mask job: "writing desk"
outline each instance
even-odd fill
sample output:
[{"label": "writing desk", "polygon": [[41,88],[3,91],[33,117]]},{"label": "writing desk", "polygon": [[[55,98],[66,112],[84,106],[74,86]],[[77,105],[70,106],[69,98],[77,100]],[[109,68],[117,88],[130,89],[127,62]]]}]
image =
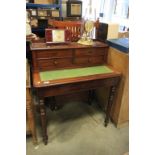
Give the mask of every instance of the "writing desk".
[{"label": "writing desk", "polygon": [[41,122],[43,134],[43,140],[46,145],[48,140],[47,132],[46,115],[46,111],[44,103],[44,98],[51,96],[63,95],[71,93],[84,91],[96,89],[99,87],[110,87],[110,92],[107,109],[106,111],[105,126],[107,126],[109,119],[109,115],[116,90],[116,88],[119,82],[121,74],[106,64],[107,62],[108,46],[105,44],[94,40],[94,45],[91,46],[83,45],[73,42],[68,44],[54,45],[46,45],[46,43],[32,43],[30,48],[32,53],[33,70],[32,75],[33,73],[33,86],[36,90],[39,101],[39,105],[41,118]]}]

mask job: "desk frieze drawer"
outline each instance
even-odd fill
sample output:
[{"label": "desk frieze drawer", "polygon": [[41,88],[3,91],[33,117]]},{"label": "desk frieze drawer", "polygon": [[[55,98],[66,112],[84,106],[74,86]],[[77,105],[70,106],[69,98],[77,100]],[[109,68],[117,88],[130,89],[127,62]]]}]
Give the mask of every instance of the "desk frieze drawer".
[{"label": "desk frieze drawer", "polygon": [[39,58],[59,58],[68,57],[72,57],[72,50],[52,50],[50,51],[37,51],[36,53],[36,57]]},{"label": "desk frieze drawer", "polygon": [[50,70],[55,69],[69,67],[72,65],[72,59],[70,58],[62,58],[64,59],[58,58],[60,59],[54,58],[56,59],[48,59],[42,60],[44,59],[36,61],[38,62],[38,64],[39,70],[43,71],[44,70],[49,70],[52,69]]},{"label": "desk frieze drawer", "polygon": [[76,49],[75,52],[75,56],[95,56],[104,55],[107,50],[107,48],[90,48],[86,49]]},{"label": "desk frieze drawer", "polygon": [[[63,95],[72,93],[76,92],[85,91],[92,89],[95,89],[100,87],[116,85],[118,83],[119,79],[119,77],[112,77],[112,78],[96,80],[87,81],[83,82],[79,82],[75,84],[69,84],[59,85],[51,87],[41,88],[39,92],[41,94],[39,95],[50,96]],[[46,88],[46,92],[45,90]]]}]

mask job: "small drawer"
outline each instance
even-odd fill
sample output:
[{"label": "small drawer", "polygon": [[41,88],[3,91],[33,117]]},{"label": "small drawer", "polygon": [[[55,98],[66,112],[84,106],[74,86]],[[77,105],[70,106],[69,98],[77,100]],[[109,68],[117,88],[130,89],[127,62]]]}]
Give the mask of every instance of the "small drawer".
[{"label": "small drawer", "polygon": [[48,59],[42,60],[38,60],[38,66],[40,70],[46,70],[47,68],[47,70],[60,68],[64,68],[72,66],[72,59],[70,58],[66,58],[62,59],[64,58],[61,58],[57,59],[59,58],[56,58],[52,59]]},{"label": "small drawer", "polygon": [[79,57],[74,59],[74,64],[82,65],[85,64],[91,65],[92,64],[104,64],[104,56],[97,56],[93,57]]},{"label": "small drawer", "polygon": [[76,49],[75,52],[75,56],[95,56],[104,55],[106,50],[105,48],[89,48],[91,49],[88,48],[86,49]]},{"label": "small drawer", "polygon": [[72,50],[52,50],[50,51],[37,51],[36,53],[36,57],[40,59],[43,58],[59,58],[72,57]]}]

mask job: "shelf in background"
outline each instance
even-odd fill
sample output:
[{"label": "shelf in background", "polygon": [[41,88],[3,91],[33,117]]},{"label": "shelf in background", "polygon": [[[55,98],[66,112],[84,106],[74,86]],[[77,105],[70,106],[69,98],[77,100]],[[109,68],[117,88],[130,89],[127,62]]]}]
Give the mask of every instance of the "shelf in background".
[{"label": "shelf in background", "polygon": [[59,3],[57,4],[38,4],[30,3],[26,3],[26,9],[36,9],[40,8],[47,9],[59,9],[60,14],[60,18],[62,15],[62,11],[61,0],[59,0]]},{"label": "shelf in background", "polygon": [[26,3],[26,9],[30,9],[35,8],[33,9],[38,8],[59,8],[62,6],[59,4],[38,4],[30,3]]}]

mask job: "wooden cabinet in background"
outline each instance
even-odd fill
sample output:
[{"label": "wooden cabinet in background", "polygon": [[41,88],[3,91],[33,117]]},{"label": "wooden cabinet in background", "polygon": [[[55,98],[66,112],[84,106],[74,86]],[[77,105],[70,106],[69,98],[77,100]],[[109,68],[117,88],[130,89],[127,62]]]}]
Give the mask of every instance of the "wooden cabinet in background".
[{"label": "wooden cabinet in background", "polygon": [[27,134],[31,134],[33,139],[33,143],[36,144],[37,144],[36,128],[35,124],[34,113],[34,108],[32,100],[31,91],[30,76],[30,68],[28,63],[27,61],[26,70],[26,132]]},{"label": "wooden cabinet in background", "polygon": [[[124,52],[122,52],[112,47],[110,47],[108,53],[108,64],[112,66],[116,69],[122,73],[122,78],[120,82],[120,83],[116,97],[116,99],[112,107],[111,113],[111,117],[113,121],[116,125],[118,127],[120,127],[125,124],[129,121],[129,54]],[[109,90],[104,88],[101,88],[97,90],[97,96],[100,103],[105,107],[106,107]],[[104,102],[104,106],[103,104]]]}]

